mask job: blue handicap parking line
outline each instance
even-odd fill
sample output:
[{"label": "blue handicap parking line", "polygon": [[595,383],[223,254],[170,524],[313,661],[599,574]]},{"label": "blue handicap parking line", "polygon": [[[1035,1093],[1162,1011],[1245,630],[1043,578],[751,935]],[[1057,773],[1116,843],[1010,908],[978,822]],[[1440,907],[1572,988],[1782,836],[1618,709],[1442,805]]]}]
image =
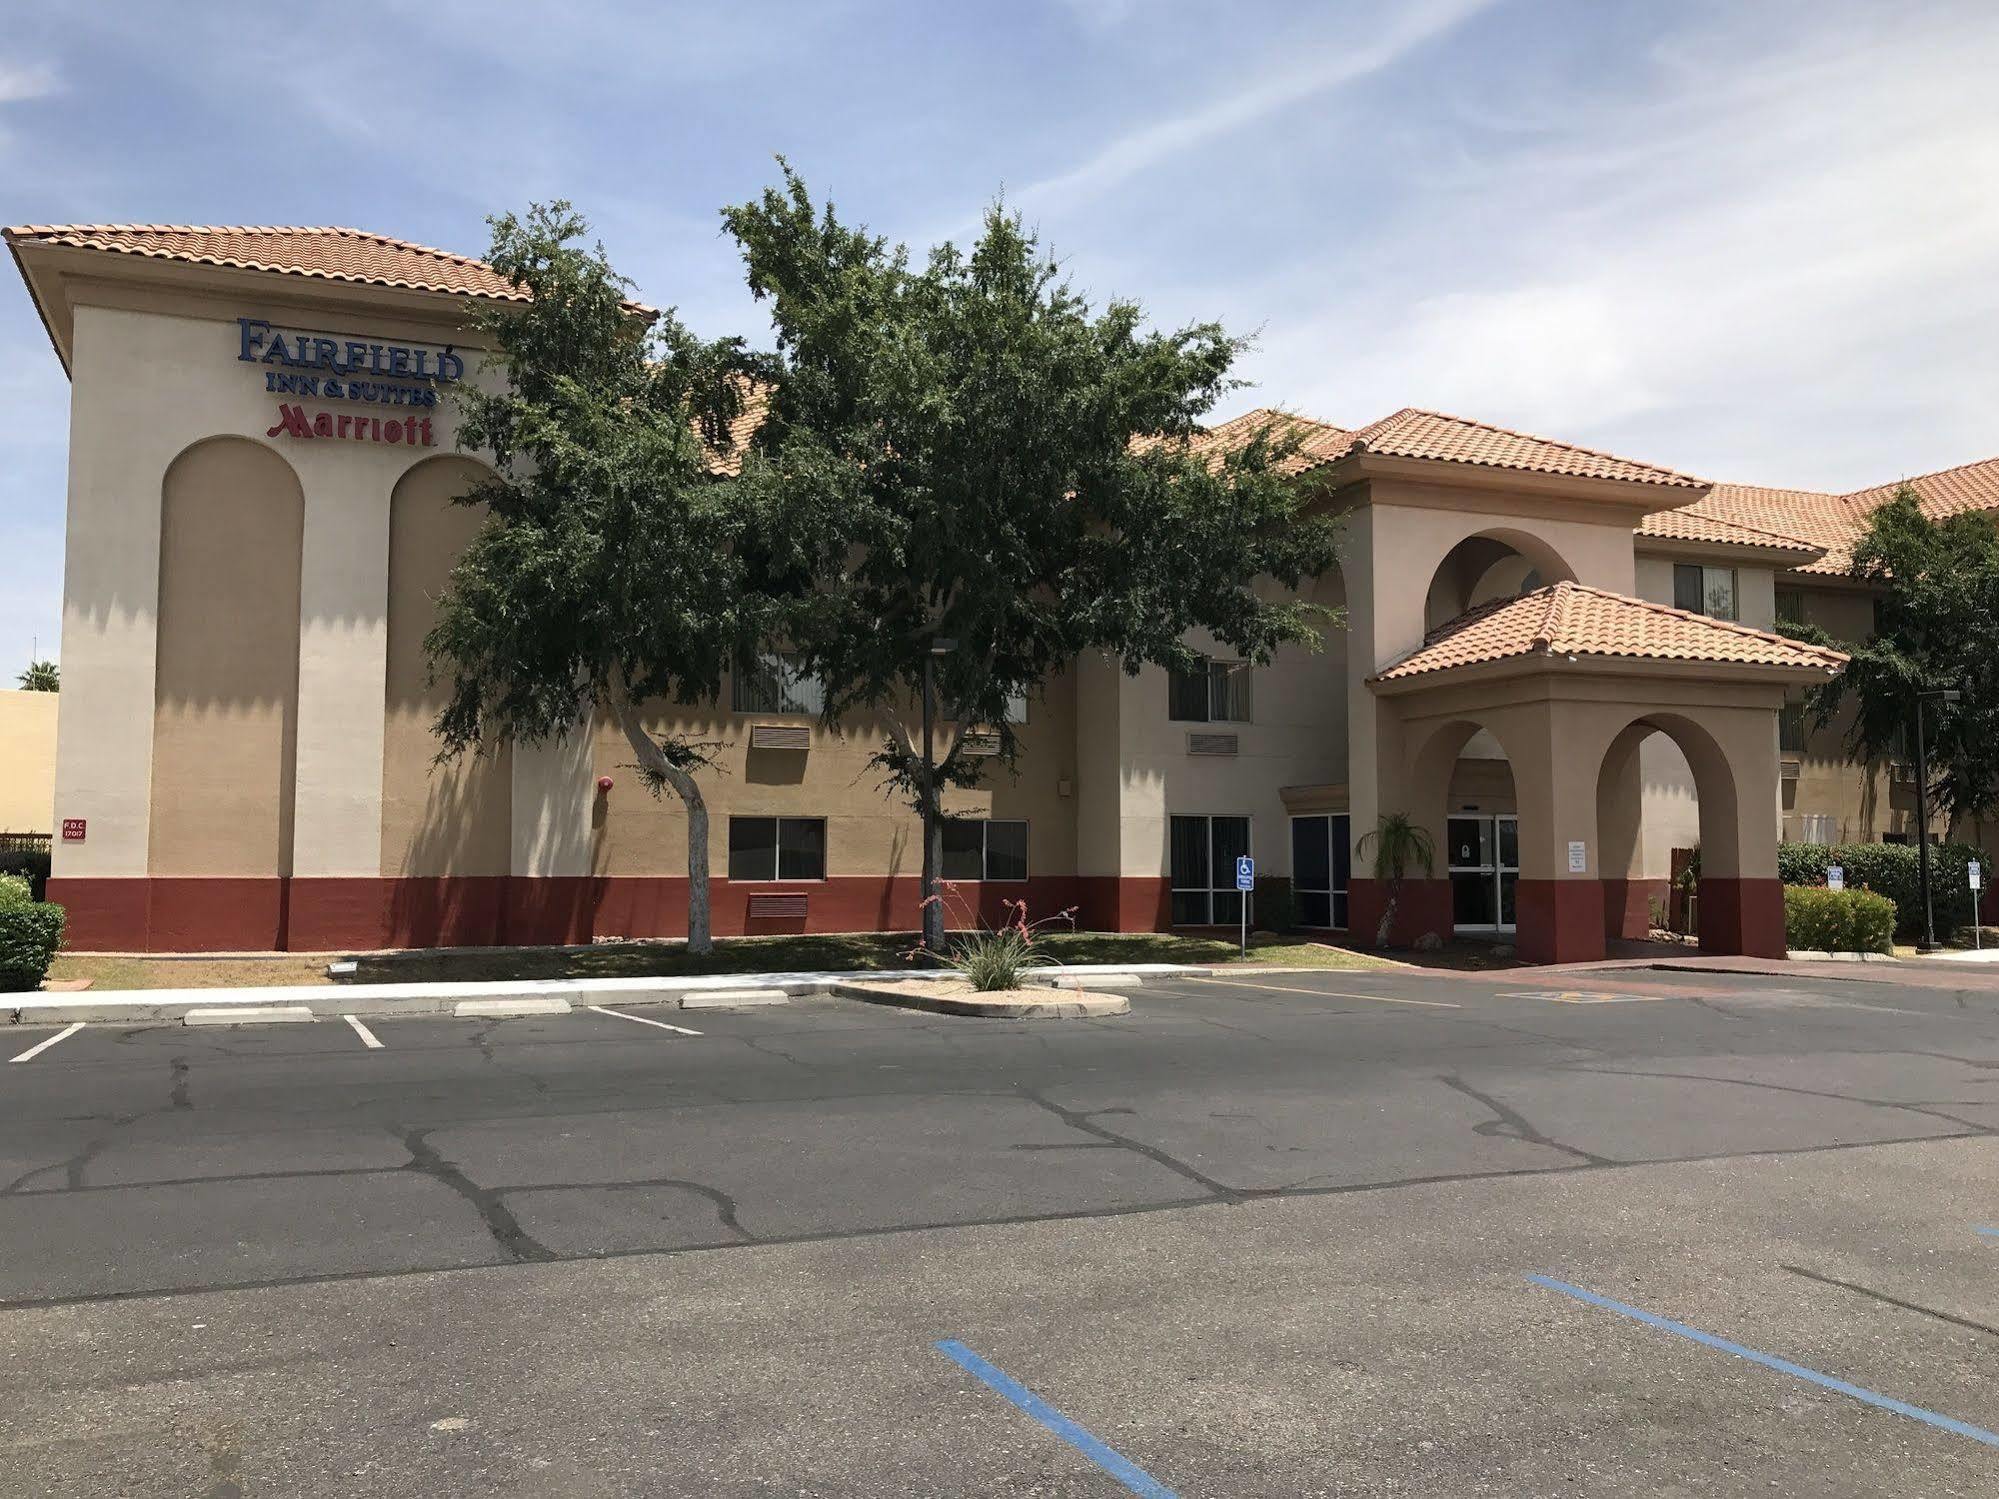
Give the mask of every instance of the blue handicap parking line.
[{"label": "blue handicap parking line", "polygon": [[1863,1402],[1999,1448],[1999,1433],[1962,1422],[1730,1341],[1545,1275],[1529,1274],[1527,1280],[1586,1303],[1612,1311],[1695,1342],[1793,1376]]},{"label": "blue handicap parking line", "polygon": [[1151,1476],[961,1342],[949,1339],[936,1341],[935,1348],[1092,1461],[1132,1493],[1147,1499],[1176,1499],[1175,1495]]},{"label": "blue handicap parking line", "polygon": [[1983,1226],[1978,1226],[1975,1231],[1982,1235],[1990,1237],[1999,1238],[1999,1228]]}]

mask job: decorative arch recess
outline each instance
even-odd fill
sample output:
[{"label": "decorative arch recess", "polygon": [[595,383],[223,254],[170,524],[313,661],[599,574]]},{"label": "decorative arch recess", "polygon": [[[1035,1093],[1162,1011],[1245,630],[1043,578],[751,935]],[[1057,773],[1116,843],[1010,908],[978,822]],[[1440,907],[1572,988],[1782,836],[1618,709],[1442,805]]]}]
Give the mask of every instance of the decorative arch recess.
[{"label": "decorative arch recess", "polygon": [[148,869],[155,875],[275,878],[291,872],[304,500],[298,474],[276,449],[250,437],[215,436],[190,444],[162,472],[154,721]]}]

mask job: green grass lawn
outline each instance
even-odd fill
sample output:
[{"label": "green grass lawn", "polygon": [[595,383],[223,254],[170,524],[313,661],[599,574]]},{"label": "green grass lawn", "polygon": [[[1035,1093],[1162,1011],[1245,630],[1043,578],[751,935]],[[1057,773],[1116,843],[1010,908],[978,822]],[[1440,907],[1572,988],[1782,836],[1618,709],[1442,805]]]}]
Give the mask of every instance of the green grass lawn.
[{"label": "green grass lawn", "polygon": [[[916,942],[912,934],[848,934],[718,939],[710,956],[695,957],[680,942],[656,941],[601,943],[586,949],[430,950],[360,957],[356,982],[478,981],[530,978],[639,977],[799,971],[874,971],[927,966],[911,951]],[[1217,964],[1243,961],[1235,943],[1214,937],[1139,933],[1061,933],[1043,939],[1051,962],[1075,964],[1162,963]],[[1279,943],[1252,947],[1247,961],[1276,966],[1363,968],[1390,966],[1366,954],[1309,943]]]},{"label": "green grass lawn", "polygon": [[[353,983],[466,982],[603,977],[657,977],[797,971],[875,971],[926,966],[911,951],[916,941],[912,934],[846,934],[718,939],[713,954],[695,958],[676,940],[606,942],[585,948],[428,949],[359,956]],[[1063,964],[1167,963],[1378,970],[1406,964],[1327,943],[1257,934],[1246,957],[1233,939],[1210,935],[1078,932],[1050,934],[1043,939],[1047,961]],[[326,956],[279,954],[240,957],[59,955],[51,980],[90,980],[93,990],[229,987],[326,983]],[[1512,966],[1489,958],[1489,947],[1455,942],[1419,960],[1424,967],[1479,968]]]}]

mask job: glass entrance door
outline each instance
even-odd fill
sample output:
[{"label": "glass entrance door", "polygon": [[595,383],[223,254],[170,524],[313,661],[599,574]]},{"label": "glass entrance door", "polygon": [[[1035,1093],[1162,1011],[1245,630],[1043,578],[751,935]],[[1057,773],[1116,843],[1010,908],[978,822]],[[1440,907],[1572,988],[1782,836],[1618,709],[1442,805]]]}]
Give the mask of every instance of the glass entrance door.
[{"label": "glass entrance door", "polygon": [[1452,887],[1455,931],[1471,933],[1501,933],[1515,930],[1518,869],[1518,841],[1517,818],[1511,815],[1464,815],[1448,817],[1446,826],[1448,872]]}]

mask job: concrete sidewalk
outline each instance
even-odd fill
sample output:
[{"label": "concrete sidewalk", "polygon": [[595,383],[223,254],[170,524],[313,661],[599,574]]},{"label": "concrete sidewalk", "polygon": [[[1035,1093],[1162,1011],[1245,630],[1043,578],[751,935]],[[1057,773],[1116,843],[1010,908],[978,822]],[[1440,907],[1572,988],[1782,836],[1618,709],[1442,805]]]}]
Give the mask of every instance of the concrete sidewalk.
[{"label": "concrete sidewalk", "polygon": [[[463,1004],[491,1013],[509,1008],[547,1012],[594,1004],[686,1008],[781,1003],[793,997],[834,993],[848,984],[938,977],[940,969],[829,971],[455,983],[350,984],[38,993],[0,996],[0,1025],[57,1025],[75,1023],[177,1023],[196,1010],[204,1022],[215,1023],[219,1011],[303,1011],[315,1017],[452,1014]],[[1054,966],[1035,970],[1028,982],[1041,986],[1141,985],[1145,976],[1204,976],[1223,971],[1214,967],[1164,964]]]}]

